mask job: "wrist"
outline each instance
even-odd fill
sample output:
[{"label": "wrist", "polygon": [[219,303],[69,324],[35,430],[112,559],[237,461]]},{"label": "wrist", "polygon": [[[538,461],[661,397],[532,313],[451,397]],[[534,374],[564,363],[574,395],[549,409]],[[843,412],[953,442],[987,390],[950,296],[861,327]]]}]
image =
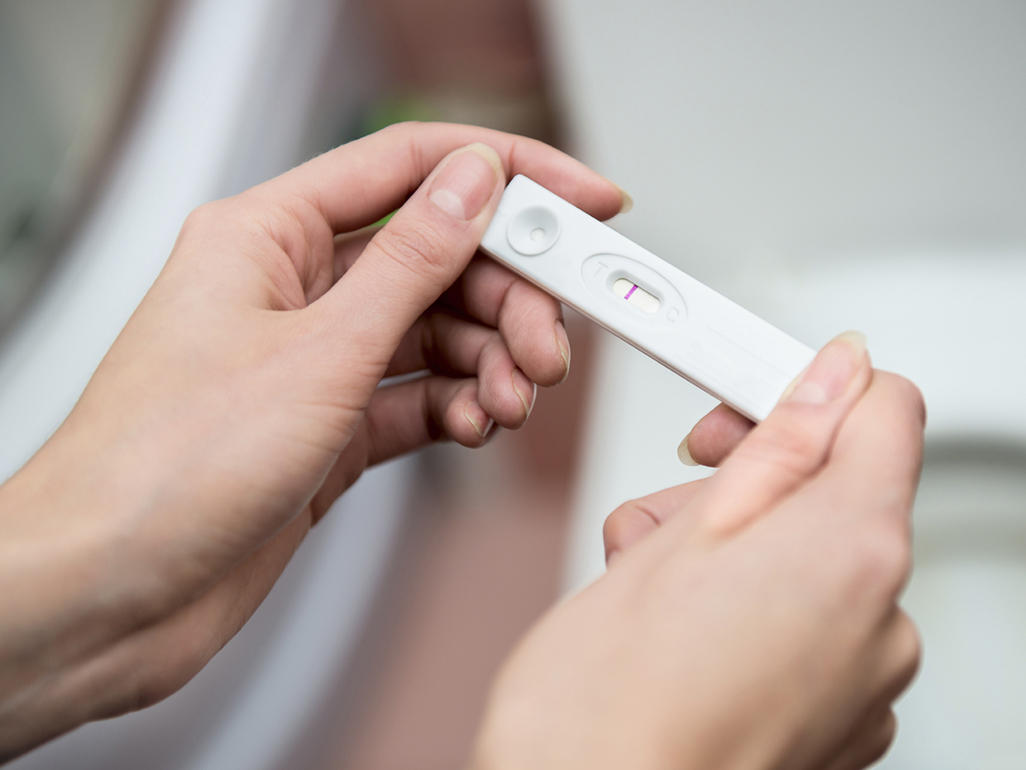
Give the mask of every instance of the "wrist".
[{"label": "wrist", "polygon": [[555,708],[555,704],[529,698],[524,701],[502,694],[494,698],[476,737],[467,770],[618,770],[629,767],[635,770],[687,770],[720,766],[702,762],[706,754],[699,745],[687,750],[666,743],[651,731],[649,719],[640,712],[632,719],[625,719],[623,714],[595,714],[585,695],[579,707],[571,711]]},{"label": "wrist", "polygon": [[5,628],[0,640],[0,758],[8,758],[101,714],[92,712],[101,691],[105,698],[118,689],[117,677],[95,677],[89,664],[127,633],[125,616],[118,611],[121,602],[111,577],[118,567],[111,561],[112,537],[82,465],[69,458],[63,430],[53,437],[26,465],[0,487],[0,627]]},{"label": "wrist", "polygon": [[[519,669],[514,676],[509,668],[497,680],[473,747],[467,770],[598,770],[628,767],[640,770],[697,770],[714,767],[726,770],[766,770],[780,765],[789,737],[783,727],[790,720],[767,717],[767,711],[737,692],[738,697],[725,699],[722,692],[693,689],[681,698],[682,693],[653,698],[650,692],[634,687],[629,680],[646,680],[652,673],[636,666],[616,673],[607,668],[606,687],[564,696],[548,691],[542,677],[551,676],[547,666]],[[506,666],[523,665],[515,656]]]},{"label": "wrist", "polygon": [[17,601],[19,594],[27,604],[19,618],[32,618],[31,626],[49,626],[55,643],[61,640],[65,626],[73,626],[76,634],[65,642],[77,648],[89,647],[94,637],[107,640],[122,635],[126,625],[140,626],[167,612],[162,608],[144,565],[155,566],[156,554],[136,535],[148,517],[154,495],[145,491],[155,483],[142,475],[138,456],[133,463],[114,441],[106,442],[94,431],[74,423],[74,414],[12,478],[0,486],[2,542],[8,556],[0,567],[0,579],[21,589],[4,593]]}]

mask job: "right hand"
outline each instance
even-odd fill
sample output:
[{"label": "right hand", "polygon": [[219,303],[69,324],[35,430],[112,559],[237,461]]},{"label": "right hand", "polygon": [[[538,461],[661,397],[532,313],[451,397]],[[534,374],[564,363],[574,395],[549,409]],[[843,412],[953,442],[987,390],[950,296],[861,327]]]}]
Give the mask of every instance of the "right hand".
[{"label": "right hand", "polygon": [[918,633],[897,602],[910,568],[910,512],[919,475],[925,414],[919,390],[898,376],[872,370],[861,339],[846,334],[825,347],[788,397],[737,445],[714,476],[625,504],[608,518],[605,533],[611,568],[596,583],[549,613],[529,634],[504,668],[495,688],[475,755],[475,768],[777,768],[845,770],[864,767],[880,757],[894,738],[892,703],[912,679],[920,658]]}]

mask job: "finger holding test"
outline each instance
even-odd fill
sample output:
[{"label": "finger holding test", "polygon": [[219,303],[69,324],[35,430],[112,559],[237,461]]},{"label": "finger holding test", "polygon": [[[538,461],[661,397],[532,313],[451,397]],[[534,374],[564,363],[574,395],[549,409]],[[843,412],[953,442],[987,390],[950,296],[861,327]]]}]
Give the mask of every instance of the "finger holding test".
[{"label": "finger holding test", "polygon": [[836,526],[847,520],[860,530],[865,528],[867,511],[876,512],[904,529],[909,526],[909,512],[916,492],[922,460],[924,430],[926,414],[922,396],[917,387],[903,377],[887,372],[874,372],[872,385],[853,409],[850,417],[841,428],[831,452],[831,463],[807,487],[804,493],[831,501]]},{"label": "finger holding test", "polygon": [[[561,307],[557,300],[484,255],[478,254],[457,281],[442,296],[441,303],[485,325],[499,330],[515,363],[532,382],[546,386],[557,384],[567,376],[571,356],[569,339],[563,324]],[[340,277],[355,263],[377,229],[366,228],[351,234],[336,237],[336,276]]]},{"label": "finger holding test", "polygon": [[716,502],[708,506],[707,525],[711,532],[726,533],[737,529],[762,512],[770,510],[775,503],[817,473],[825,462],[842,423],[870,385],[872,373],[863,335],[849,331],[834,339],[821,350],[792,390],[760,425],[756,426],[728,457],[702,491]]},{"label": "finger holding test", "polygon": [[684,465],[700,465],[710,467],[717,467],[749,433],[754,428],[754,423],[725,404],[719,404],[696,423],[690,432],[681,443],[678,449],[678,456]]},{"label": "finger holding test", "polygon": [[441,161],[455,150],[478,142],[494,149],[506,176],[521,173],[531,177],[597,218],[606,219],[619,212],[628,203],[625,194],[614,184],[575,159],[539,141],[486,128],[442,123],[400,123],[333,149],[264,184],[275,198],[294,196],[315,205],[334,234],[346,233],[367,226],[399,208]]},{"label": "finger holding test", "polygon": [[563,324],[562,310],[558,301],[545,292],[482,254],[473,260],[461,278],[443,297],[444,302],[499,330],[517,364],[533,382],[548,386],[561,382],[568,373],[570,361],[570,343]]},{"label": "finger holding test", "polygon": [[443,310],[432,310],[420,318],[411,328],[400,343],[386,371],[386,376],[398,376],[426,370],[450,376],[472,376],[478,373],[483,348],[495,340],[501,341],[496,330],[466,319]]},{"label": "finger holding test", "polygon": [[308,309],[324,313],[326,332],[338,336],[337,352],[340,362],[364,361],[365,369],[356,374],[365,378],[366,387],[377,382],[409,328],[457,277],[470,260],[495,209],[505,181],[500,159],[492,148],[479,144],[462,148],[448,155],[382,229],[373,236],[361,255],[330,290]]}]

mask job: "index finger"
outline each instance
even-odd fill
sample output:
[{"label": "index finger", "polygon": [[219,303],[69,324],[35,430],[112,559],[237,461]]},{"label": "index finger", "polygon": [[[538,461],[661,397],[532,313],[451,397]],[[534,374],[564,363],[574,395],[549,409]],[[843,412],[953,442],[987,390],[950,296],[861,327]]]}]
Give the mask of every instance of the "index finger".
[{"label": "index finger", "polygon": [[400,123],[333,149],[265,183],[269,194],[297,196],[315,207],[335,234],[347,232],[370,224],[398,208],[443,158],[456,149],[474,143],[484,143],[496,150],[508,178],[517,173],[526,175],[597,218],[606,219],[621,211],[629,200],[616,185],[564,153],[539,141],[486,128],[444,123]]},{"label": "index finger", "polygon": [[678,457],[684,465],[718,466],[753,429],[754,423],[725,404],[721,403],[699,420],[678,447]]},{"label": "index finger", "polygon": [[698,493],[708,479],[699,479],[694,481],[666,489],[623,503],[608,516],[603,525],[602,533],[607,562],[616,554],[626,550],[655,530],[659,529],[663,523],[681,513]]}]

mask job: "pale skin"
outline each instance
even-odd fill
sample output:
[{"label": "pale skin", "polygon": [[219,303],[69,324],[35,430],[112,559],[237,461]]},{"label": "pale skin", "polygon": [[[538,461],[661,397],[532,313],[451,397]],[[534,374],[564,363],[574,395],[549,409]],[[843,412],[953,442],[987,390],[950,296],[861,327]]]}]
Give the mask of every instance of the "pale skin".
[{"label": "pale skin", "polygon": [[604,532],[609,568],[605,576],[540,620],[507,663],[498,680],[480,740],[475,768],[776,768],[844,770],[864,767],[881,757],[893,739],[896,724],[891,704],[913,678],[920,654],[917,630],[896,603],[909,571],[910,511],[919,473],[924,412],[918,390],[901,377],[872,370],[860,336],[843,335],[826,346],[789,396],[755,430],[737,414],[720,409],[707,416],[688,438],[695,454],[723,464],[714,476],[624,504],[607,519]]},{"label": "pale skin", "polygon": [[[475,252],[508,176],[523,172],[602,220],[620,211],[626,201],[618,187],[567,156],[535,141],[463,125],[400,125],[341,147],[245,193],[198,208],[186,222],[164,270],[103,361],[67,421],[0,493],[0,758],[10,758],[85,722],[145,707],[178,690],[244,625],[316,522],[367,467],[442,439],[481,447],[497,426],[518,428],[528,419],[537,386],[557,385],[568,373],[570,350],[557,302]],[[711,480],[659,493],[620,508],[607,523],[610,572],[581,595],[557,607],[531,632],[503,670],[486,713],[472,763],[481,768],[560,767],[862,767],[888,745],[893,728],[890,704],[912,676],[918,654],[914,629],[895,603],[908,566],[908,513],[918,472],[922,422],[918,393],[901,378],[871,371],[864,349],[843,338],[821,353],[827,385],[844,377],[843,393],[818,402],[791,400],[754,432],[732,412],[714,412],[693,432],[688,446],[696,459],[724,465]],[[413,372],[422,377],[380,387],[383,377]],[[397,214],[380,230],[365,227],[399,206]]]}]

